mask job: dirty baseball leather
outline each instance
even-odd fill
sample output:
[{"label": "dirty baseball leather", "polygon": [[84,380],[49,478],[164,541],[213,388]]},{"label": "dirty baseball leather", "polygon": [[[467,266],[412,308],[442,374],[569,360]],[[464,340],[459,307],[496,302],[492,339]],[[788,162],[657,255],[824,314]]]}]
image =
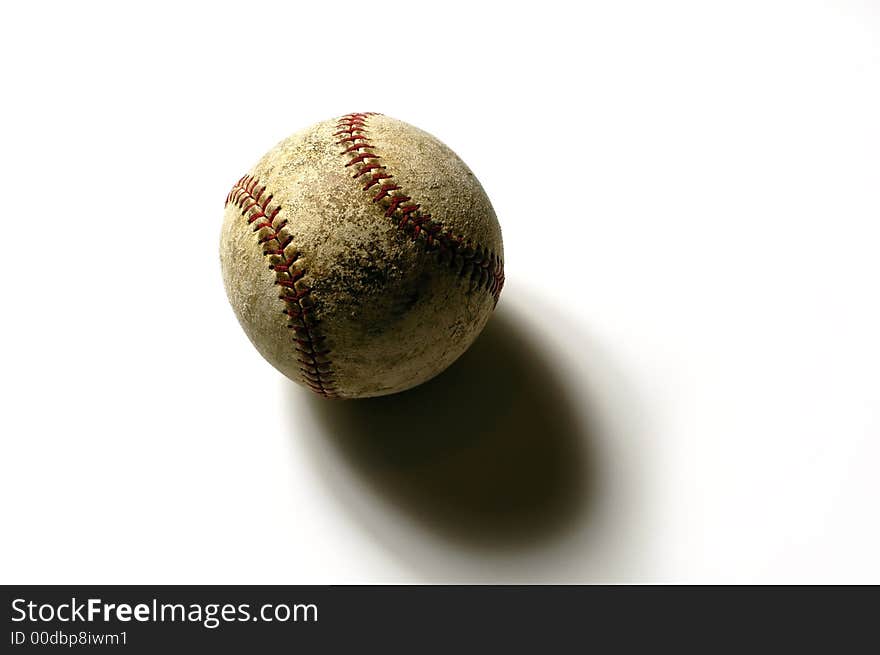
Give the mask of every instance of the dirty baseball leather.
[{"label": "dirty baseball leather", "polygon": [[352,114],[316,124],[280,142],[235,185],[227,198],[220,247],[222,273],[229,300],[243,329],[261,355],[286,376],[327,397],[354,398],[391,394],[418,385],[443,371],[473,343],[491,315],[503,282],[501,231],[494,210],[476,177],[454,152],[431,135],[401,121],[377,114]]}]

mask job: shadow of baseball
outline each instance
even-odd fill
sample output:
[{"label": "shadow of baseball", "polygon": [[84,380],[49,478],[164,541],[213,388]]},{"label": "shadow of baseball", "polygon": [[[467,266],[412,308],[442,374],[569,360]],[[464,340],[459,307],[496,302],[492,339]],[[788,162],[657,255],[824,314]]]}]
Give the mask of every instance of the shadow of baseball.
[{"label": "shadow of baseball", "polygon": [[561,535],[574,526],[582,526],[597,492],[595,460],[591,453],[591,427],[582,406],[576,406],[538,341],[512,313],[500,307],[475,344],[443,374],[412,390],[388,397],[340,402],[315,398],[309,402],[323,431],[350,469],[383,499],[399,508],[424,528],[467,547],[511,550],[526,549]]}]

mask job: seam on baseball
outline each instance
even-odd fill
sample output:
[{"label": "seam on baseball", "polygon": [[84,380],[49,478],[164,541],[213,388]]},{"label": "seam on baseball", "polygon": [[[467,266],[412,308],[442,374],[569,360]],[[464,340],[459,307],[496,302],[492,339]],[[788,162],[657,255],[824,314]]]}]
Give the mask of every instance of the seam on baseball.
[{"label": "seam on baseball", "polygon": [[379,205],[385,209],[384,216],[396,222],[398,228],[407,234],[413,241],[422,243],[428,252],[436,252],[440,263],[445,263],[460,277],[468,277],[471,285],[488,290],[497,304],[504,282],[503,260],[488,248],[480,245],[474,245],[472,241],[445,228],[439,220],[434,219],[395,182],[393,174],[380,162],[381,156],[369,139],[366,124],[369,117],[377,114],[373,112],[347,114],[338,119],[336,136],[340,137],[336,144],[345,147],[340,154],[350,158],[345,167],[354,167],[354,179],[363,179],[366,183],[363,187],[364,192],[373,191],[371,202]]},{"label": "seam on baseball", "polygon": [[327,397],[337,397],[337,392],[332,365],[329,357],[330,351],[325,344],[326,337],[319,334],[318,323],[310,297],[311,289],[303,279],[306,272],[303,267],[299,252],[292,244],[292,236],[284,230],[288,222],[286,218],[277,218],[282,209],[281,205],[272,202],[273,194],[266,194],[266,185],[261,185],[256,177],[247,175],[236,182],[226,199],[226,206],[231,202],[241,210],[241,214],[253,228],[263,249],[263,255],[270,261],[269,268],[276,274],[275,284],[281,287],[279,298],[285,306],[283,313],[289,317],[288,327],[293,331],[295,348],[300,366],[299,370],[307,386],[320,395]]}]

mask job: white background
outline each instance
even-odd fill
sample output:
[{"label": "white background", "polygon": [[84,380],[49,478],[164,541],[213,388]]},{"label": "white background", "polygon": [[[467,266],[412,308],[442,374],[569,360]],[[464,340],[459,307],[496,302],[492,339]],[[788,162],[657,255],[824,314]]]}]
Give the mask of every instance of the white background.
[{"label": "white background", "polygon": [[[590,581],[755,582],[880,582],[880,312],[878,306],[880,211],[880,10],[872,2],[732,2],[348,3],[64,4],[7,3],[2,10],[3,99],[0,147],[4,216],[0,282],[3,319],[0,579],[5,583],[298,583]],[[488,331],[455,367],[423,389],[372,404],[327,403],[285,380],[254,352],[227,305],[216,255],[223,202],[230,185],[279,139],[317,120],[366,110],[384,112],[430,131],[454,148],[479,176],[503,224],[508,284]]]}]

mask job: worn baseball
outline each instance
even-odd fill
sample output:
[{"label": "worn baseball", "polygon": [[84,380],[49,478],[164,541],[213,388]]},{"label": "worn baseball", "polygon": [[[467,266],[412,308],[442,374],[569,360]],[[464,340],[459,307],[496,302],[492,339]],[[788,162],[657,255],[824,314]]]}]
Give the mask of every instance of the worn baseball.
[{"label": "worn baseball", "polygon": [[429,134],[399,120],[375,113],[354,113],[314,125],[280,142],[234,185],[227,196],[220,248],[222,274],[230,303],[245,332],[260,354],[287,377],[328,398],[358,398],[390,394],[411,388],[442,372],[472,344],[492,314],[504,282],[501,230],[493,209],[477,178],[453,151]]}]

